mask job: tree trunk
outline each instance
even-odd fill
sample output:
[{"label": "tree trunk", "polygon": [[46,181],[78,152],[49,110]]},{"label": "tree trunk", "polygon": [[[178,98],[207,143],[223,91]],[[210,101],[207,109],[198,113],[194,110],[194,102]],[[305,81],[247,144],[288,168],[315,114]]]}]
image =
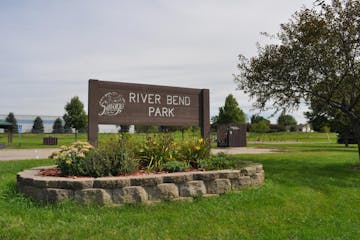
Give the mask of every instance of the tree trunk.
[{"label": "tree trunk", "polygon": [[357,141],[358,149],[358,156],[360,161],[360,121],[358,121],[354,119],[352,120],[352,124],[354,132],[354,137]]},{"label": "tree trunk", "polygon": [[360,137],[357,137],[358,145],[357,143],[358,147],[358,151],[359,161],[360,159]]},{"label": "tree trunk", "polygon": [[349,137],[350,133],[349,135],[349,129],[345,129],[344,136],[344,141],[346,149],[348,146],[349,148]]}]

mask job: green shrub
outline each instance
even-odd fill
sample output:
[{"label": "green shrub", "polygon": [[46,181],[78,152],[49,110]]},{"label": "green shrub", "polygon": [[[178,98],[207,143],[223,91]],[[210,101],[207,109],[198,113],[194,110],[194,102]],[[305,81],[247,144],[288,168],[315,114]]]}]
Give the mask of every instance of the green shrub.
[{"label": "green shrub", "polygon": [[250,164],[250,162],[246,161],[242,161],[236,160],[230,155],[226,155],[225,153],[221,152],[215,155],[212,155],[208,158],[199,160],[199,164],[201,169],[208,170],[212,170],[231,169],[239,169]]},{"label": "green shrub", "polygon": [[99,145],[99,147],[95,149],[90,144],[83,142],[76,142],[69,147],[63,146],[59,152],[54,153],[49,157],[53,158],[60,169],[62,174],[67,176],[71,175],[100,177],[101,176],[114,176],[122,174],[130,173],[138,169],[138,162],[131,150],[130,152],[126,135],[122,135],[111,139]]},{"label": "green shrub", "polygon": [[179,172],[184,171],[189,168],[189,165],[187,163],[178,161],[168,161],[170,162],[166,162],[163,166],[163,170],[170,172]]},{"label": "green shrub", "polygon": [[204,140],[203,138],[199,138],[198,140],[190,142],[183,143],[180,148],[180,153],[179,151],[181,161],[184,161],[194,168],[199,168],[199,163],[197,162],[201,159],[205,159],[210,157],[210,140],[208,139]]},{"label": "green shrub", "polygon": [[177,147],[171,135],[167,134],[161,135],[154,135],[154,137],[148,137],[137,154],[140,159],[140,167],[149,171],[159,171],[163,170],[164,165],[166,162],[176,160],[178,155]]},{"label": "green shrub", "polygon": [[164,134],[147,138],[145,142],[139,146],[135,143],[131,141],[130,135],[122,134],[105,142],[101,142],[97,149],[85,142],[76,142],[69,147],[62,146],[60,151],[53,153],[51,157],[55,160],[63,175],[70,176],[91,176],[95,177],[106,176],[114,176],[131,173],[137,170],[142,169],[149,171],[160,171],[164,170],[172,172],[184,171],[189,168],[203,168],[207,170],[230,168],[231,165],[227,155],[221,154],[210,156],[210,139],[205,140],[201,138],[194,141],[184,143],[177,145],[171,135]]},{"label": "green shrub", "polygon": [[56,163],[60,169],[63,175],[83,175],[85,174],[83,168],[83,163],[86,157],[93,148],[91,145],[86,142],[75,142],[69,147],[65,146],[61,146],[61,147],[60,151],[55,152],[49,157],[53,159],[54,159]]},{"label": "green shrub", "polygon": [[125,174],[133,172],[138,169],[138,160],[136,159],[129,140],[129,135],[125,134],[122,134],[108,140],[109,141],[102,142],[99,146],[95,151],[91,151],[88,155],[84,164],[88,172],[92,172],[92,175],[101,176],[116,176],[121,174]]},{"label": "green shrub", "polygon": [[215,155],[211,155],[209,158],[201,159],[199,161],[200,168],[204,169],[205,170],[215,170],[232,168],[231,160],[228,155],[227,155],[222,152],[219,153]]},{"label": "green shrub", "polygon": [[270,131],[270,124],[269,120],[263,119],[256,123],[252,123],[250,127],[250,131],[253,132],[261,133],[265,133]]},{"label": "green shrub", "polygon": [[326,126],[324,126],[320,128],[319,132],[322,133],[330,133],[330,127]]}]

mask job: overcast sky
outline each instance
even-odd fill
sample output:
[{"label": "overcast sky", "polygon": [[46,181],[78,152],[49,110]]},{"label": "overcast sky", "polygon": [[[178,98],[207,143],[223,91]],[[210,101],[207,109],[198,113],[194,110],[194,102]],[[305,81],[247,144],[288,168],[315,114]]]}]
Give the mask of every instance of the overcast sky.
[{"label": "overcast sky", "polygon": [[[64,112],[64,105],[74,96],[79,96],[87,108],[87,97],[88,79],[92,78],[102,80],[210,89],[211,115],[215,115],[229,93],[233,93],[242,109],[250,116],[256,112],[250,110],[252,106],[248,96],[237,90],[232,74],[237,73],[238,53],[250,57],[256,55],[256,42],[264,43],[269,41],[260,35],[260,32],[278,33],[280,24],[288,21],[294,12],[303,6],[312,7],[312,0],[228,0],[210,1],[182,0],[174,1],[166,0],[92,1],[36,0],[26,1],[0,0],[0,31],[1,35],[0,54],[0,115],[12,112],[16,114],[47,115],[61,116]],[[301,110],[293,114],[299,122],[306,122]],[[271,112],[261,114],[268,117]]]}]

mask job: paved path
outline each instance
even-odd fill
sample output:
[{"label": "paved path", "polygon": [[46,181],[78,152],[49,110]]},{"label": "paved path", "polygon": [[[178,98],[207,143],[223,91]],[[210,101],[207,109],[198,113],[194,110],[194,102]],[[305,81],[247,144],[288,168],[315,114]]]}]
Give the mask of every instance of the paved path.
[{"label": "paved path", "polygon": [[258,148],[240,147],[231,147],[227,148],[212,148],[211,151],[214,154],[221,152],[223,152],[226,154],[262,154],[269,153],[273,153],[277,152],[273,149]]},{"label": "paved path", "polygon": [[[59,150],[55,148],[48,148],[44,149],[4,149],[0,150],[0,161],[3,160],[15,160],[36,159],[41,159],[48,158],[49,154],[50,156],[52,152]],[[241,147],[235,147],[233,148],[213,148],[212,147],[211,152],[215,154],[221,152],[223,152],[227,154],[256,154],[271,153],[276,152],[272,149],[255,148]]]},{"label": "paved path", "polygon": [[3,160],[15,160],[34,159],[42,159],[47,158],[50,154],[58,149],[51,148],[48,148],[44,149],[4,149],[0,150],[0,161]]}]

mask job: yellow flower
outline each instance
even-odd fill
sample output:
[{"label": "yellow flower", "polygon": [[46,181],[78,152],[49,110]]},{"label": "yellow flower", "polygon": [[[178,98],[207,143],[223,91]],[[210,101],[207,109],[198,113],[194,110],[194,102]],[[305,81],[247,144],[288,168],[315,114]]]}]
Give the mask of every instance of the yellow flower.
[{"label": "yellow flower", "polygon": [[72,161],[73,160],[68,159],[70,160],[66,160],[66,164],[71,165]]},{"label": "yellow flower", "polygon": [[63,145],[60,147],[62,150],[67,150],[68,149],[67,146]]},{"label": "yellow flower", "polygon": [[202,148],[199,146],[195,146],[196,151],[197,150],[200,150]]},{"label": "yellow flower", "polygon": [[204,139],[203,141],[203,138],[199,138],[198,141],[200,144],[203,143]]},{"label": "yellow flower", "polygon": [[90,145],[86,145],[82,147],[84,148],[82,149],[84,149],[88,150],[94,147]]},{"label": "yellow flower", "polygon": [[58,151],[56,151],[52,153],[49,157],[50,158],[54,158],[60,154],[60,152]]},{"label": "yellow flower", "polygon": [[77,154],[77,157],[84,158],[85,157],[84,153],[81,152]]}]

